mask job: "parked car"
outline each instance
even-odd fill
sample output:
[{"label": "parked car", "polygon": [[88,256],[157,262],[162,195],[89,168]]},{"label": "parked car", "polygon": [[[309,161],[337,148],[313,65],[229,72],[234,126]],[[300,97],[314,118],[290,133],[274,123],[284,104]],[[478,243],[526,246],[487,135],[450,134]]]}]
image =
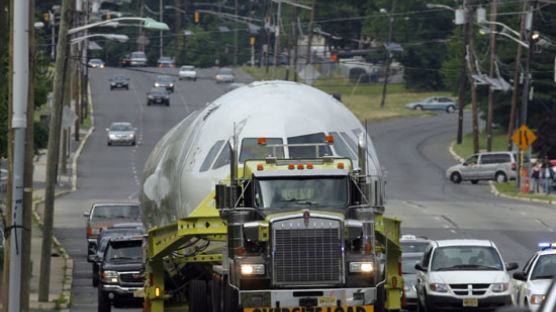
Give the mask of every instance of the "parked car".
[{"label": "parked car", "polygon": [[143,290],[144,275],[141,271],[142,267],[142,247],[143,239],[141,235],[140,237],[131,237],[113,238],[109,240],[101,262],[99,264],[98,304],[98,311],[110,311],[112,306],[119,308],[130,305],[142,306],[143,298],[135,298],[133,292]]},{"label": "parked car", "polygon": [[134,52],[132,52],[130,58],[129,66],[146,66],[147,64],[147,58],[144,52],[138,51]]},{"label": "parked car", "polygon": [[545,299],[548,289],[553,278],[556,277],[556,244],[549,242],[539,243],[539,249],[527,262],[521,271],[513,273],[515,291],[514,300],[517,305],[529,308],[531,312],[536,312]]},{"label": "parked car", "polygon": [[96,58],[92,59],[90,59],[88,63],[88,66],[92,68],[99,68],[101,69],[105,67],[105,66],[104,62],[100,59]]},{"label": "parked car", "polygon": [[94,203],[89,211],[84,212],[84,217],[87,219],[86,224],[86,232],[88,257],[93,254],[94,246],[96,245],[96,241],[101,229],[113,226],[118,223],[129,222],[136,222],[140,221],[140,214],[139,203],[135,202],[97,202],[99,203]]},{"label": "parked car", "polygon": [[[479,153],[471,155],[462,163],[448,168],[446,172],[446,177],[456,184],[465,181],[471,181],[471,183],[475,184],[482,180],[493,180],[499,182],[504,182],[510,179],[516,179],[516,166],[517,154],[510,152],[487,152],[485,153]],[[524,157],[524,162],[529,163],[529,158]]]},{"label": "parked car", "polygon": [[167,90],[165,88],[159,87],[153,87],[147,94],[147,105],[149,106],[153,104],[163,104],[167,106],[171,105],[170,104],[169,94]]},{"label": "parked car", "polygon": [[436,110],[445,111],[451,113],[456,110],[457,104],[453,99],[447,97],[439,96],[431,96],[422,101],[406,104],[406,108],[416,110]]},{"label": "parked car", "polygon": [[404,282],[404,291],[405,301],[402,301],[402,308],[405,310],[417,310],[417,294],[416,290],[417,280],[417,271],[414,266],[422,261],[421,260],[423,253],[419,252],[415,253],[408,253],[402,252],[401,265],[402,275]]},{"label": "parked car", "polygon": [[175,82],[174,78],[170,76],[166,75],[158,75],[154,83],[154,87],[157,87],[164,88],[170,92],[172,93],[174,92]]},{"label": "parked car", "polygon": [[233,73],[232,69],[228,68],[221,68],[217,73],[215,77],[215,79],[217,83],[226,82],[233,82],[235,78]]},{"label": "parked car", "polygon": [[129,90],[129,78],[126,76],[122,74],[115,74],[117,75],[113,75],[110,79],[110,90],[112,90],[116,88],[123,88],[127,90]]},{"label": "parked car", "polygon": [[417,283],[418,306],[421,311],[456,310],[493,310],[498,307],[508,305],[512,303],[509,271],[518,268],[517,263],[504,263],[500,254],[494,242],[487,240],[456,239],[432,241],[422,257],[421,263],[414,265],[418,272]]},{"label": "parked car", "polygon": [[128,54],[124,55],[121,59],[121,66],[124,67],[130,66],[130,56],[131,55]]},{"label": "parked car", "polygon": [[179,72],[178,71],[179,80],[186,79],[195,81],[197,77],[197,72],[194,66],[190,65],[183,65],[185,66],[181,66]]},{"label": "parked car", "polygon": [[96,247],[95,247],[92,255],[88,257],[88,262],[92,262],[92,281],[93,287],[97,287],[100,278],[99,273],[99,266],[104,256],[105,251],[109,240],[116,237],[129,237],[136,236],[140,237],[145,234],[145,229],[141,226],[133,226],[125,227],[117,226],[119,227],[114,226],[114,227],[103,229],[100,233],[97,239]]},{"label": "parked car", "polygon": [[174,68],[175,66],[175,62],[173,58],[167,57],[160,57],[157,61],[157,67],[162,68],[166,67],[169,68]]},{"label": "parked car", "polygon": [[136,145],[136,131],[137,129],[133,127],[131,123],[127,122],[113,122],[110,127],[106,129],[107,133],[107,143],[109,146],[115,144],[121,144]]}]

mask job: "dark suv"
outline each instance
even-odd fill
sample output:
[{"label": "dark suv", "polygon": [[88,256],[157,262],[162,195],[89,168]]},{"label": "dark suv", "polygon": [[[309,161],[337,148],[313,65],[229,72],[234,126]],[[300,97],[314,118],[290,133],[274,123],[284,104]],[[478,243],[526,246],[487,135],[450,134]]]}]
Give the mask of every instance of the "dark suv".
[{"label": "dark suv", "polygon": [[142,260],[142,236],[137,237],[115,238],[109,240],[103,259],[99,264],[98,307],[98,311],[103,312],[107,312],[111,311],[111,306],[122,307],[131,305],[139,307],[142,303],[142,298],[138,298],[134,297],[134,291],[143,290],[144,276],[141,270]]}]

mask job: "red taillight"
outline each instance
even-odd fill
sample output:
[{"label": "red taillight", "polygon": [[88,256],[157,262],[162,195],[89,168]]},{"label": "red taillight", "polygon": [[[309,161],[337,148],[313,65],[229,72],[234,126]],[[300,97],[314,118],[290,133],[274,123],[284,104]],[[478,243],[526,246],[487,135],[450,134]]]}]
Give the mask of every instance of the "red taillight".
[{"label": "red taillight", "polygon": [[93,228],[89,227],[87,229],[87,235],[90,236],[92,235],[92,229]]},{"label": "red taillight", "polygon": [[154,282],[153,273],[149,273],[149,283],[151,287],[154,286]]},{"label": "red taillight", "polygon": [[402,276],[402,265],[400,261],[398,264],[398,275],[401,276]]},{"label": "red taillight", "polygon": [[511,170],[516,171],[516,163],[514,162],[512,162],[511,166]]}]

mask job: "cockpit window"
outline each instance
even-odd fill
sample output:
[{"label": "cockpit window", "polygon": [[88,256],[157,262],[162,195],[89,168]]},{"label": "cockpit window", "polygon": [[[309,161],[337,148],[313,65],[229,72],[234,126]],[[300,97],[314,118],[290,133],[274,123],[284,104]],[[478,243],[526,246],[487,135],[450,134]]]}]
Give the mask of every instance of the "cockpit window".
[{"label": "cockpit window", "polygon": [[213,161],[221,147],[224,142],[224,140],[219,140],[213,145],[207,154],[207,155],[200,168],[200,172],[203,172],[208,170]]},{"label": "cockpit window", "polygon": [[340,132],[341,135],[344,140],[355,153],[357,153],[358,149],[358,147],[355,141],[345,132]]},{"label": "cockpit window", "polygon": [[229,164],[230,162],[230,148],[228,144],[226,142],[225,145],[221,152],[220,153],[215,163],[212,168],[212,169],[216,169]]},{"label": "cockpit window", "polygon": [[266,209],[276,209],[297,207],[310,208],[347,207],[348,201],[348,182],[347,177],[308,177],[306,178],[283,178],[263,179],[257,180],[257,191],[255,195],[258,207]]},{"label": "cockpit window", "polygon": [[[316,158],[316,146],[289,146],[289,154],[290,158]],[[302,144],[317,143],[321,143],[325,142],[325,133],[316,133],[313,134],[291,137],[288,138],[288,144]],[[327,155],[332,156],[332,152],[329,146],[321,146],[318,148],[319,152],[319,157]]]},{"label": "cockpit window", "polygon": [[331,134],[334,138],[334,142],[333,145],[335,150],[338,155],[344,157],[348,158],[355,159],[355,156],[350,150],[339,134],[336,132],[330,132],[330,136]]},{"label": "cockpit window", "polygon": [[282,146],[278,147],[269,147],[272,145],[282,145],[283,143],[281,138],[266,138],[266,144],[258,144],[258,138],[243,138],[242,143],[239,162],[243,162],[250,159],[263,159],[269,156],[274,156],[280,159],[284,159],[284,150]]}]

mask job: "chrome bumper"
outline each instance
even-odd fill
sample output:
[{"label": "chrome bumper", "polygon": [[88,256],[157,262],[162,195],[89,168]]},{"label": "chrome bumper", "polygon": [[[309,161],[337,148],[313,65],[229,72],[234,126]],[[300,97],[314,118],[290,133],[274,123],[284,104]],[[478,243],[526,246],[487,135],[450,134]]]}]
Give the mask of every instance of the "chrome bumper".
[{"label": "chrome bumper", "polygon": [[106,292],[111,292],[120,295],[129,295],[133,296],[134,292],[139,290],[143,290],[143,287],[123,287],[119,285],[105,284],[102,285],[102,290]]}]

